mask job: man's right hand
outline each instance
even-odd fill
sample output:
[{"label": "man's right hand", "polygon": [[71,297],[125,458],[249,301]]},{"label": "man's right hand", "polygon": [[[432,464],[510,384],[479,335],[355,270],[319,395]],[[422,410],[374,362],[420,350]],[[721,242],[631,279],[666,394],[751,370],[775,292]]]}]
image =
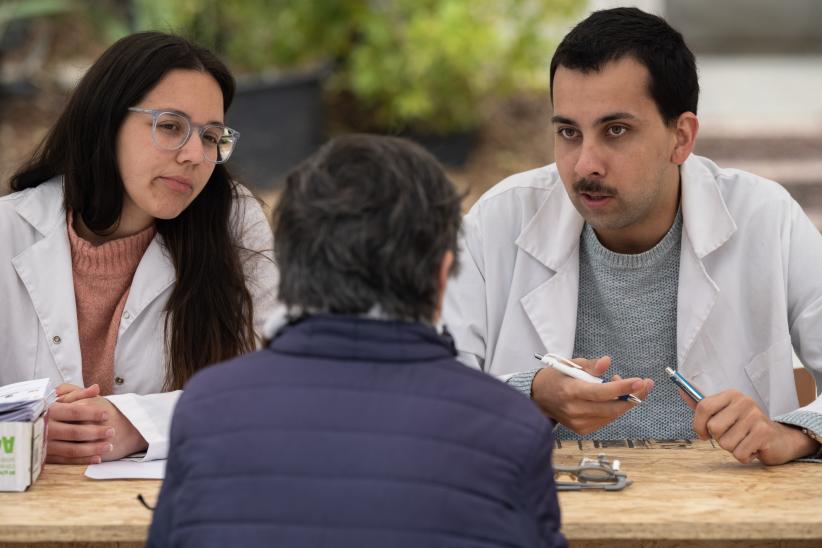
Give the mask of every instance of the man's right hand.
[{"label": "man's right hand", "polygon": [[[654,386],[653,380],[637,378],[622,379],[618,376],[614,376],[612,381],[599,384],[587,383],[565,375],[553,368],[543,368],[535,375],[532,386],[532,398],[548,416],[580,435],[585,435],[593,432],[608,424],[631,409],[635,404],[617,399],[620,395],[633,394],[643,400]],[[600,377],[606,372],[611,363],[610,357],[606,356],[595,360],[589,360],[580,358],[572,360],[591,374]]]}]

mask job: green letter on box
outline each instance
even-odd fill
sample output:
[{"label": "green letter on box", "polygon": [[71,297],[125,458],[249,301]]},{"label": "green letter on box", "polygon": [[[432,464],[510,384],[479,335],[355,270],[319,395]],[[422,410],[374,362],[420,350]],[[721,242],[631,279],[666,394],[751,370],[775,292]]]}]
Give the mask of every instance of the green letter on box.
[{"label": "green letter on box", "polygon": [[11,453],[13,452],[15,437],[11,436],[9,437],[2,437],[2,442],[3,450],[7,453]]}]

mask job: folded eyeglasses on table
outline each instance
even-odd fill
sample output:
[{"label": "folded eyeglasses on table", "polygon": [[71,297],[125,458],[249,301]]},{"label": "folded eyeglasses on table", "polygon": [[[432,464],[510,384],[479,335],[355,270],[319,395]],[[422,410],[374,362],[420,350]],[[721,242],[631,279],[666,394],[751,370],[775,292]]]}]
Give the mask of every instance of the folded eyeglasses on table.
[{"label": "folded eyeglasses on table", "polygon": [[[599,454],[596,459],[583,457],[577,466],[554,466],[554,474],[557,491],[571,491],[589,489],[600,489],[608,491],[616,491],[621,490],[633,483],[625,473],[619,471],[620,467],[620,460],[609,461],[605,454]],[[566,475],[570,477],[570,481],[561,479]]]}]

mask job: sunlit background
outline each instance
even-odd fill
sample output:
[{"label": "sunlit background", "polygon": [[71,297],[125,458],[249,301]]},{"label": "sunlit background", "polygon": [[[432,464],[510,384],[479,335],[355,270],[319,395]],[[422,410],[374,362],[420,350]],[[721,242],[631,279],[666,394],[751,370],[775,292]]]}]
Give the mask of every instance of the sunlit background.
[{"label": "sunlit background", "polygon": [[348,131],[368,131],[410,136],[426,145],[445,162],[452,177],[467,190],[466,207],[495,182],[512,173],[551,162],[547,66],[556,43],[573,24],[592,10],[630,4],[663,16],[683,34],[698,58],[702,90],[699,113],[701,128],[697,151],[728,167],[740,167],[780,181],[798,199],[818,225],[822,223],[822,45],[822,2],[815,0],[650,0],[626,4],[609,0],[235,0],[0,0],[0,193],[4,192],[8,177],[28,157],[61,110],[68,93],[96,57],[117,38],[137,30],[156,29],[186,35],[214,49],[235,72],[241,87],[226,121],[243,135],[229,168],[267,201],[273,201],[282,175],[329,136]]}]

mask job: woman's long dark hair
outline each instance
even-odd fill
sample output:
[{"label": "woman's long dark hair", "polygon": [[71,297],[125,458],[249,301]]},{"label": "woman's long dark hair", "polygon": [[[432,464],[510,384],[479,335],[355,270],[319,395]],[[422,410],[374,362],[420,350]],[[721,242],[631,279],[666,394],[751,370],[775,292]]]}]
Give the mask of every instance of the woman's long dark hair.
[{"label": "woman's long dark hair", "polygon": [[[63,175],[66,209],[80,215],[89,229],[100,234],[108,233],[117,225],[122,211],[124,190],[116,156],[117,133],[130,107],[135,105],[172,69],[197,70],[211,75],[222,90],[224,109],[228,109],[234,96],[235,82],[227,67],[209,51],[176,36],[148,31],[125,37],[110,47],[89,70],[78,85],[61,116],[34,154],[11,178],[11,188],[16,191],[34,187],[58,175]],[[252,350],[256,344],[253,326],[253,305],[246,285],[237,243],[232,235],[232,203],[241,198],[225,166],[219,164],[199,196],[175,219],[156,221],[157,230],[162,236],[176,271],[176,281],[167,305],[165,326],[167,354],[165,387],[178,390],[198,369]]]}]

